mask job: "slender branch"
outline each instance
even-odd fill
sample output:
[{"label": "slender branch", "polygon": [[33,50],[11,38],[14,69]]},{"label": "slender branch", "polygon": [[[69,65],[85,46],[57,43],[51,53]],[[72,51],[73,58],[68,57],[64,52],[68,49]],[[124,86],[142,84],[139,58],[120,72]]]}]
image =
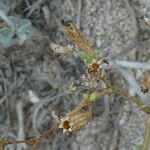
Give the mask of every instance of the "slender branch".
[{"label": "slender branch", "polygon": [[113,93],[120,95],[125,98],[128,99],[133,103],[137,105],[142,108],[142,106],[146,105],[139,99],[133,96],[129,96],[128,92],[125,90],[118,87],[112,86]]},{"label": "slender branch", "polygon": [[58,129],[58,124],[55,125],[47,131],[46,131],[43,133],[38,137],[31,138],[24,140],[10,141],[12,140],[4,139],[0,140],[0,150],[4,149],[5,147],[6,146],[10,144],[21,144],[22,143],[30,145],[35,146],[40,143],[43,139],[48,137],[50,135],[58,131],[59,127]]},{"label": "slender branch", "polygon": [[119,95],[129,100],[133,103],[140,107],[141,110],[148,114],[150,114],[150,105],[147,105],[140,100],[140,99],[133,96],[129,96],[128,92],[126,90],[119,88],[121,87],[111,86],[110,88],[103,90],[105,91],[99,92],[97,94],[97,98],[99,98],[105,95],[109,95],[114,93],[115,94]]}]

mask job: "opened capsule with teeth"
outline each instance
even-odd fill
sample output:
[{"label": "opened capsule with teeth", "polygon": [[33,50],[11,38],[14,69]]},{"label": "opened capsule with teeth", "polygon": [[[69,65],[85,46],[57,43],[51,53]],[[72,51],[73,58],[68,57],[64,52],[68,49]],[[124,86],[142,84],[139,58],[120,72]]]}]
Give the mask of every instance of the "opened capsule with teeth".
[{"label": "opened capsule with teeth", "polygon": [[[59,128],[62,128],[64,133],[68,131],[70,132],[77,131],[84,127],[91,119],[92,117],[91,110],[89,106],[88,102],[84,101],[85,102],[82,102],[73,110],[60,120]],[[82,109],[85,107],[89,108],[88,109],[87,111],[82,112]]]},{"label": "opened capsule with teeth", "polygon": [[88,64],[87,70],[88,68],[88,73],[94,73],[98,72],[98,71],[102,66],[105,62],[108,66],[110,64],[107,62],[108,61],[104,59],[99,61],[95,60],[89,65]]}]

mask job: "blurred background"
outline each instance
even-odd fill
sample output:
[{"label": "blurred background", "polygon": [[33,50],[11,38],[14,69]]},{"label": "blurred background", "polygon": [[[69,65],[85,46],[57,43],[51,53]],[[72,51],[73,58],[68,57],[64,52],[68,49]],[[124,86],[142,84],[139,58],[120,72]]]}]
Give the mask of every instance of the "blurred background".
[{"label": "blurred background", "polygon": [[[143,18],[150,18],[150,0],[48,0],[0,0],[0,94],[0,139],[7,137],[14,140],[39,136],[43,132],[49,129],[56,121],[52,114],[53,110],[60,118],[73,109],[80,101],[82,97],[83,91],[69,92],[67,87],[74,81],[80,79],[83,72],[83,64],[75,55],[55,55],[48,44],[53,43],[63,46],[67,46],[72,44],[64,32],[61,20],[71,20],[83,33],[99,56],[108,60],[110,64],[109,68],[107,69],[111,83],[127,90],[132,95],[141,98],[143,102],[149,103],[148,95],[141,93],[140,86],[144,79],[148,75],[150,68],[150,26]],[[134,150],[142,144],[146,119],[146,114],[136,106],[115,95],[105,96],[93,106],[93,120],[83,129],[78,132],[67,135],[61,131],[54,135],[50,135],[48,139],[42,141],[37,147],[38,150],[92,150]],[[24,150],[31,149],[30,145],[23,144],[21,145],[9,145],[4,149],[11,150]]]}]

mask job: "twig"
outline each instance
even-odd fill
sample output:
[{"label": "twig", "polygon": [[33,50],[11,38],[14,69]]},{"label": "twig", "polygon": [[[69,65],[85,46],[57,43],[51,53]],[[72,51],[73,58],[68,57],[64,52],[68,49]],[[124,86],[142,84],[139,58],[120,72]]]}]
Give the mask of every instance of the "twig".
[{"label": "twig", "polygon": [[129,0],[123,0],[126,6],[127,10],[131,16],[132,22],[133,23],[136,30],[137,35],[139,31],[138,23],[137,22],[137,18],[136,20],[137,16],[135,11],[131,6]]},{"label": "twig", "polygon": [[47,7],[46,5],[42,7],[42,9],[44,16],[45,19],[47,24],[50,25],[50,12],[48,6]]},{"label": "twig", "polygon": [[22,85],[26,78],[26,76],[25,76],[21,78],[20,78],[16,81],[13,83],[12,82],[12,86],[11,84],[6,95],[3,96],[0,100],[0,105],[12,94],[16,89],[17,91],[17,87],[18,88]]},{"label": "twig", "polygon": [[44,0],[38,0],[37,2],[32,5],[33,6],[28,7],[29,10],[30,8],[29,14],[28,12],[27,17],[30,17],[34,11],[40,7],[40,4],[41,6],[44,2]]},{"label": "twig", "polygon": [[58,123],[56,124],[51,128],[47,131],[40,135],[39,137],[31,138],[24,140],[13,141],[6,139],[4,139],[0,140],[0,150],[4,149],[4,147],[10,144],[19,144],[23,143],[26,144],[34,146],[32,147],[33,149],[35,144],[35,146],[43,140],[41,139],[47,138],[49,135],[54,133],[58,131],[59,127],[58,129],[59,124]]},{"label": "twig", "polygon": [[138,62],[134,62],[122,60],[113,60],[115,61],[110,61],[110,64],[116,65],[126,68],[137,69],[150,70],[150,63],[144,63]]},{"label": "twig", "polygon": [[120,73],[125,79],[128,83],[133,89],[140,98],[142,102],[143,101],[145,103],[150,104],[149,100],[149,96],[148,98],[142,91],[141,93],[141,89],[138,84],[134,78],[134,77],[131,73],[127,72],[129,71],[120,67],[119,67],[117,68]]},{"label": "twig", "polygon": [[[19,102],[17,105],[17,110],[18,120],[19,128],[18,135],[18,139],[24,140],[25,137],[24,132],[24,125],[23,116],[23,112],[22,108],[23,110],[22,102]],[[17,150],[26,149],[27,147],[27,145],[23,143],[21,145],[17,145]]]},{"label": "twig", "polygon": [[30,4],[28,0],[25,0],[25,2],[28,8],[29,6],[30,8]]},{"label": "twig", "polygon": [[76,24],[78,28],[80,28],[80,24],[81,14],[82,0],[78,0],[78,8],[77,15]]}]

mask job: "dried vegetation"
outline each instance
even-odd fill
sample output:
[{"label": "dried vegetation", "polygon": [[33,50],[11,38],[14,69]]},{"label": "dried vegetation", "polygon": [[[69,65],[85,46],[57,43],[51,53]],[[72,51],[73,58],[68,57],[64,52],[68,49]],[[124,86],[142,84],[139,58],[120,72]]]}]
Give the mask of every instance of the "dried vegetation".
[{"label": "dried vegetation", "polygon": [[[34,36],[22,45],[19,45],[16,40],[11,46],[7,47],[0,45],[0,148],[3,149],[16,150],[29,149],[66,149],[92,149],[113,150],[117,149],[122,150],[132,150],[136,147],[140,147],[144,141],[143,148],[147,149],[149,141],[149,130],[144,131],[147,119],[147,129],[149,128],[149,116],[146,120],[146,113],[150,115],[149,102],[149,76],[150,64],[149,60],[150,56],[150,39],[149,12],[150,2],[146,0],[135,0],[131,1],[127,0],[120,1],[91,0],[86,1],[80,0],[75,1],[71,0],[60,1],[54,0],[18,0],[13,1],[3,0],[0,3],[0,9],[3,9],[8,16],[13,16],[19,18],[28,18],[33,23],[30,29]],[[66,22],[61,23],[62,20],[72,20],[74,24],[65,27],[68,37],[64,32],[64,26]],[[90,56],[80,55],[81,61],[77,56],[80,51],[86,52]],[[5,22],[0,20],[0,29],[6,26]],[[80,28],[82,33],[72,31],[79,31]],[[72,91],[67,90],[69,86]],[[130,101],[123,101],[128,98]],[[84,37],[89,38],[86,41]],[[94,55],[95,59],[91,60]],[[74,52],[78,52],[73,55]]]}]

